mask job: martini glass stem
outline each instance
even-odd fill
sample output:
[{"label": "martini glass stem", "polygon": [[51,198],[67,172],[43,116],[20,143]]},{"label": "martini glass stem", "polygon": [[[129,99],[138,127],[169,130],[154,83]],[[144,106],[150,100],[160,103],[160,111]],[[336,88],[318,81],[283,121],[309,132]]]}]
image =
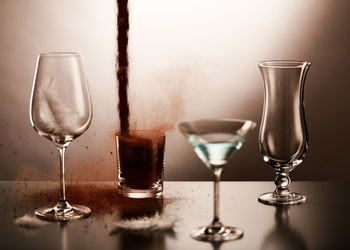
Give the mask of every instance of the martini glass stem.
[{"label": "martini glass stem", "polygon": [[60,182],[61,196],[59,202],[62,203],[66,202],[65,185],[65,151],[66,147],[62,146],[64,147],[58,147],[58,149],[60,157]]},{"label": "martini glass stem", "polygon": [[214,173],[214,217],[212,223],[212,225],[221,225],[220,219],[219,216],[220,195],[220,181],[222,170],[221,168],[217,168],[219,169],[215,169],[213,173]]}]

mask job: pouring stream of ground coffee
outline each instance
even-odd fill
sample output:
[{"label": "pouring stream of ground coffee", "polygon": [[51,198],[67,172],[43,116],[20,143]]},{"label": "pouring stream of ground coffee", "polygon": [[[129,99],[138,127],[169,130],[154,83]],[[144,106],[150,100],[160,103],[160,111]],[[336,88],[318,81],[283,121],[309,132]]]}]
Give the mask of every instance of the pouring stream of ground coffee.
[{"label": "pouring stream of ground coffee", "polygon": [[129,19],[128,4],[128,0],[117,0],[117,10],[118,8],[117,21],[118,30],[117,39],[117,45],[118,53],[116,66],[118,85],[119,103],[118,107],[120,120],[120,130],[122,135],[127,135],[129,130],[129,107],[127,91],[128,89],[128,69],[129,65],[128,56],[128,41]]}]

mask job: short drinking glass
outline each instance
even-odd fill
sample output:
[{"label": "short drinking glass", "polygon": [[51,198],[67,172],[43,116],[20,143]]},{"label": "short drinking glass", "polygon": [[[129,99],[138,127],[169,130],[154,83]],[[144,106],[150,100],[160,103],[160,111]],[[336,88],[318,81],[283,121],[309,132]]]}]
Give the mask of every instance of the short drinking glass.
[{"label": "short drinking glass", "polygon": [[118,192],[126,197],[133,198],[152,198],[161,197],[163,193],[164,156],[165,142],[166,137],[164,133],[159,131],[145,130],[129,130],[127,134],[116,133],[118,171]]}]

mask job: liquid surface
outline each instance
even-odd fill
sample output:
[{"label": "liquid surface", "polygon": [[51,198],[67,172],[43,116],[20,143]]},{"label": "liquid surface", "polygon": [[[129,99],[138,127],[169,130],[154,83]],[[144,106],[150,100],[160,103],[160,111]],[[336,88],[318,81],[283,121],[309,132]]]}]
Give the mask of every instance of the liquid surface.
[{"label": "liquid surface", "polygon": [[216,168],[222,168],[232,156],[234,152],[240,149],[244,141],[244,138],[238,135],[226,133],[206,133],[208,134],[194,135],[190,135],[188,138],[189,141],[197,155],[209,169]]}]

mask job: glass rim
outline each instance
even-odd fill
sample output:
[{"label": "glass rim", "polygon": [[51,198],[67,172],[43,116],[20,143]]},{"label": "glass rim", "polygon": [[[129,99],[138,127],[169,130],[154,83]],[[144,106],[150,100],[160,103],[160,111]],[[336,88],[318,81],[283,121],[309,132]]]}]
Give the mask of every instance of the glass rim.
[{"label": "glass rim", "polygon": [[307,61],[291,60],[263,60],[265,61],[260,61],[258,64],[259,67],[266,68],[300,68],[311,65],[311,63]]},{"label": "glass rim", "polygon": [[[166,133],[158,130],[146,129],[132,129],[127,131],[132,135],[133,132],[141,132],[141,133],[143,132],[148,133],[157,134],[161,136],[166,136]],[[120,137],[125,136],[121,134],[121,131],[117,131],[114,135]]]},{"label": "glass rim", "polygon": [[257,124],[257,123],[251,120],[245,119],[226,118],[221,118],[223,119],[217,118],[219,119],[211,118],[202,118],[204,119],[199,119],[184,121],[179,122],[177,125],[177,126],[180,130],[183,128],[188,127],[189,124],[196,122],[231,122],[242,123],[244,127],[245,126],[251,127],[251,129],[255,128]]},{"label": "glass rim", "polygon": [[73,52],[75,51],[69,52],[70,51],[66,52],[48,52],[40,53],[38,57],[80,57],[83,55],[79,52]]},{"label": "glass rim", "polygon": [[[241,126],[237,129],[236,133],[241,136],[244,137],[247,133],[255,128],[257,124],[253,121],[252,120],[242,119],[226,118],[218,119],[213,118],[211,119],[197,119],[189,121],[184,121],[180,122],[177,126],[182,133],[185,134],[198,134],[211,132],[215,132],[212,127],[210,123],[215,123],[215,127],[220,126],[229,126],[235,127],[233,126],[237,125]],[[199,124],[203,122],[204,123],[208,123],[208,124],[202,126]],[[209,128],[207,125],[209,124]]]},{"label": "glass rim", "polygon": [[219,119],[211,118],[204,118],[200,119],[188,120],[181,121],[177,124],[180,126],[181,124],[194,122],[201,121],[211,121],[216,122],[214,121],[221,122],[221,121],[236,122],[246,123],[248,122],[254,124],[256,124],[257,123],[253,121],[248,119],[244,119],[228,118],[221,118],[223,119],[217,118]]}]

